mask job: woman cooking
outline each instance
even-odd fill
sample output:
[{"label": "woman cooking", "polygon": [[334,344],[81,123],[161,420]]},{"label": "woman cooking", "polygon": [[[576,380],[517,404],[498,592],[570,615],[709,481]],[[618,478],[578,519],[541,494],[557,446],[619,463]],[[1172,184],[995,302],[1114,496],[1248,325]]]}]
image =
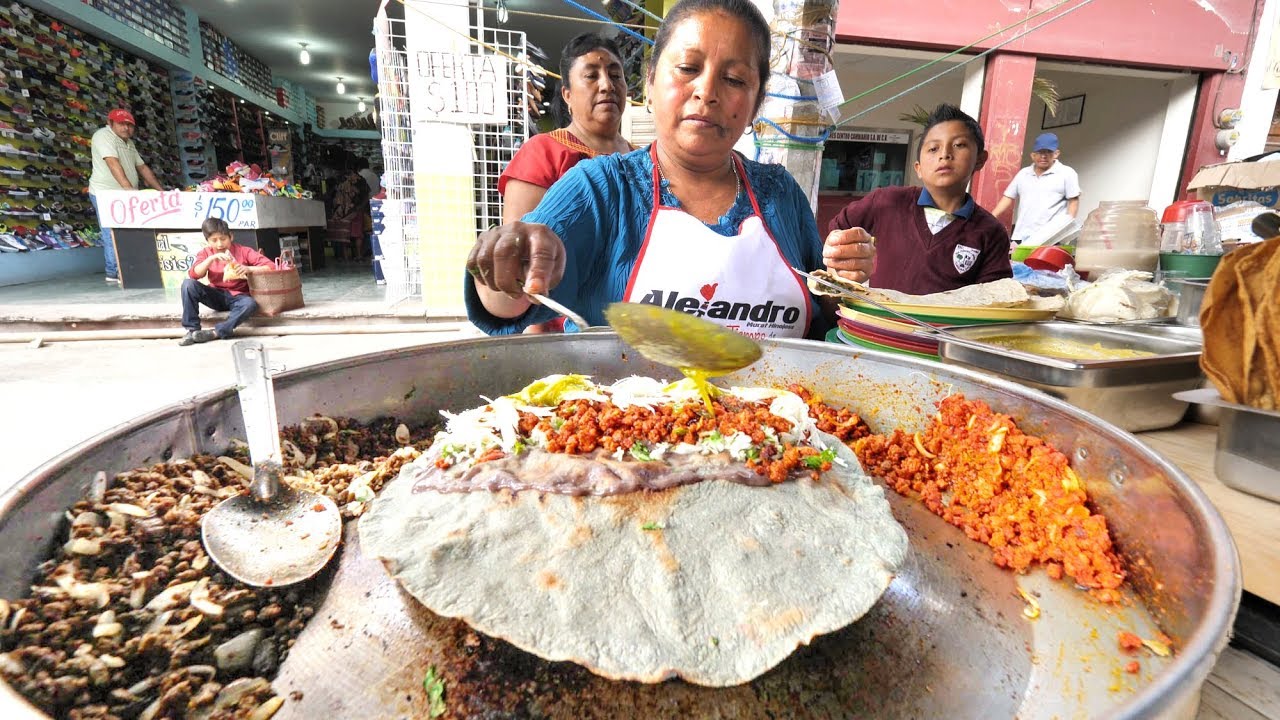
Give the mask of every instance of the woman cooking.
[{"label": "woman cooking", "polygon": [[757,9],[747,0],[683,0],[670,10],[657,35],[647,78],[647,93],[655,121],[656,141],[644,150],[580,162],[550,189],[537,207],[523,219],[480,234],[467,261],[466,303],[471,321],[489,334],[508,334],[556,316],[523,293],[545,293],[579,312],[592,324],[604,324],[603,309],[613,301],[649,302],[695,314],[754,336],[800,337],[819,333],[818,306],[791,266],[812,270],[822,267],[822,245],[807,198],[783,167],[745,161],[731,150],[759,109],[768,75],[770,31]]}]

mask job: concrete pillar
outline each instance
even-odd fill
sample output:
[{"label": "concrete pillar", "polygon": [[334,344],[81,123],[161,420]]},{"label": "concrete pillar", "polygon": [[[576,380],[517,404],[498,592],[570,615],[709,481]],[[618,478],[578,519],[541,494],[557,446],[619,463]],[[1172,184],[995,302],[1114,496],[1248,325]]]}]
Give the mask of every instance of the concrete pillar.
[{"label": "concrete pillar", "polygon": [[788,170],[808,196],[811,208],[816,212],[824,137],[833,120],[821,107],[816,96],[821,93],[815,82],[829,73],[834,76],[831,58],[838,0],[754,0],[774,30],[771,64],[772,74],[765,90],[768,94],[758,115],[770,122],[756,122],[753,148],[741,142],[736,147],[745,154],[762,162],[782,164]]},{"label": "concrete pillar", "polygon": [[[1036,64],[1034,57],[997,52],[988,57],[984,81],[983,101],[979,121],[985,137],[988,160],[983,170],[975,174],[971,187],[971,194],[978,205],[989,210],[994,207],[1023,164],[1023,149],[1026,143],[1026,128]],[[1001,219],[1007,226],[1011,219],[1007,217]]]},{"label": "concrete pillar", "polygon": [[1186,156],[1178,183],[1180,194],[1201,167],[1227,161],[1227,153],[1218,149],[1216,139],[1219,129],[1216,125],[1218,112],[1227,108],[1239,108],[1244,86],[1244,76],[1239,74],[1213,73],[1202,76],[1194,116],[1188,140]]}]

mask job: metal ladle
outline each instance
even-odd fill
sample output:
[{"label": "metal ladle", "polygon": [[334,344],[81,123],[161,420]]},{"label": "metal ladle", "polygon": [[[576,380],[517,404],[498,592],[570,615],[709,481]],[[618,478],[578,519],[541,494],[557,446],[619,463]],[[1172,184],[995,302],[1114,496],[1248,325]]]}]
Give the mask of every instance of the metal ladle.
[{"label": "metal ladle", "polygon": [[709,413],[714,413],[710,391],[706,379],[728,374],[751,365],[762,356],[762,349],[754,340],[738,332],[687,313],[644,303],[619,303],[610,304],[605,311],[605,317],[621,339],[649,360],[678,369],[695,383]]},{"label": "metal ladle", "polygon": [[295,490],[281,483],[282,463],[273,385],[267,366],[266,352],[261,342],[247,340],[234,343],[233,348],[240,404],[254,472],[249,494],[229,498],[210,510],[202,519],[202,538],[208,555],[223,571],[245,584],[260,587],[289,585],[312,577],[326,565],[338,547],[343,525],[338,508],[330,498],[316,493]]}]

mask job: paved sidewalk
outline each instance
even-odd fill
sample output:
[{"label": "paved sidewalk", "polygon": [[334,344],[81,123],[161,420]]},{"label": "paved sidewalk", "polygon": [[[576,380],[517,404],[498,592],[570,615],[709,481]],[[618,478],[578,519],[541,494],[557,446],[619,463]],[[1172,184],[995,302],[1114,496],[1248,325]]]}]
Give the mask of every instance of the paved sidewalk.
[{"label": "paved sidewalk", "polygon": [[[49,459],[98,434],[141,415],[208,391],[233,386],[235,379],[229,342],[220,341],[180,348],[173,339],[64,342],[35,347],[29,344],[0,344],[0,470],[0,493]],[[440,323],[437,331],[385,334],[302,335],[256,337],[266,345],[271,362],[291,369],[372,352],[482,335],[467,323]]]}]

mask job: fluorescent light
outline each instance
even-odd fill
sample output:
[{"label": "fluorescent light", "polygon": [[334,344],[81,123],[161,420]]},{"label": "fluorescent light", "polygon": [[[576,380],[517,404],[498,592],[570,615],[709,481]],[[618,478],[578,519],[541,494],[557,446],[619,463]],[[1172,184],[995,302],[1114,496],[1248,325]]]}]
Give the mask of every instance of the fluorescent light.
[{"label": "fluorescent light", "polygon": [[497,0],[496,5],[496,17],[499,22],[504,24],[508,22],[509,16],[506,0]]},{"label": "fluorescent light", "polygon": [[341,76],[337,77],[336,91],[338,95],[345,94],[346,89]]},{"label": "fluorescent light", "polygon": [[302,48],[299,55],[299,60],[302,65],[306,65],[310,64],[311,58],[309,51],[307,49],[308,43],[299,43]]}]

